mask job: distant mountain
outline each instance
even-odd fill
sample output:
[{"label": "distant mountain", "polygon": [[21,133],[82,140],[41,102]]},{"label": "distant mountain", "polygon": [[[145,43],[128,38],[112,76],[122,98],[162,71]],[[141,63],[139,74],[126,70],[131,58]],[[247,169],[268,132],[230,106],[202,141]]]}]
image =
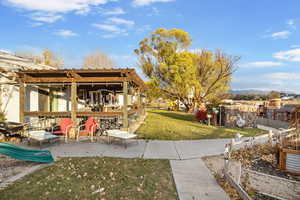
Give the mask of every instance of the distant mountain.
[{"label": "distant mountain", "polygon": [[[229,94],[256,94],[265,95],[270,93],[271,91],[272,90],[267,90],[251,89],[242,89],[240,90],[231,90],[230,89]],[[297,95],[297,93],[289,91],[278,91],[280,92],[282,96],[292,96]]]},{"label": "distant mountain", "polygon": [[271,92],[267,90],[262,90],[250,89],[247,89],[243,90],[231,90],[230,89],[229,94],[267,94]]}]

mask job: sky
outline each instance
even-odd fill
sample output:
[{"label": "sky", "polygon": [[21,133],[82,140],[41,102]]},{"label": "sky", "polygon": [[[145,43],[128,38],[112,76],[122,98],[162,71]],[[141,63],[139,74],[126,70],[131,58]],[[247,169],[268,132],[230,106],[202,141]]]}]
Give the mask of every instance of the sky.
[{"label": "sky", "polygon": [[219,49],[227,54],[241,57],[236,71],[233,76],[232,89],[238,90],[249,89],[272,90],[288,91],[300,93],[300,0],[294,0],[147,0],[21,0],[0,0],[0,49],[11,52],[22,51],[31,51],[38,52],[45,48],[50,48],[64,58],[65,68],[77,68],[81,66],[83,58],[95,49],[99,49],[111,56],[118,67],[136,68],[139,74],[143,76],[141,71],[138,67],[136,58],[133,51],[141,40],[149,35],[158,28],[178,28],[187,31],[193,39],[191,49],[205,49],[213,51]]}]

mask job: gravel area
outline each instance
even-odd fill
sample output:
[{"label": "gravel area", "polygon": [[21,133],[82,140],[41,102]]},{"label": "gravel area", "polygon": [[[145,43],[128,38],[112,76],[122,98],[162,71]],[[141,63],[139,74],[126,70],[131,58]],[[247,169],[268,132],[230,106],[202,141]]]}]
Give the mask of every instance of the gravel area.
[{"label": "gravel area", "polygon": [[289,174],[281,171],[276,167],[275,167],[273,163],[277,161],[271,162],[267,161],[260,158],[253,161],[251,166],[250,169],[263,173],[269,174],[270,175],[277,176],[283,178],[285,178],[291,180],[300,181],[300,176]]},{"label": "gravel area", "polygon": [[279,199],[275,198],[268,196],[265,195],[260,193],[256,193],[254,198],[252,199],[255,200],[277,200]]},{"label": "gravel area", "polygon": [[277,166],[277,160],[276,156],[278,152],[276,147],[266,143],[267,144],[258,144],[251,147],[248,147],[237,150],[232,153],[232,159],[237,160],[239,160],[244,168],[252,169],[252,170],[267,174],[284,178],[291,180],[300,181],[300,176],[289,174],[285,172],[279,170]]}]

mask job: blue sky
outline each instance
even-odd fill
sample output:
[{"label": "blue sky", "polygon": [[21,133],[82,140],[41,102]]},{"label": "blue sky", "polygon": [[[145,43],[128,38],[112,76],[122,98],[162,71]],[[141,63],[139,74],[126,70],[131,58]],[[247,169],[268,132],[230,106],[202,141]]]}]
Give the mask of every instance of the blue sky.
[{"label": "blue sky", "polygon": [[64,58],[66,67],[71,68],[81,67],[83,57],[95,49],[100,49],[110,55],[115,61],[118,67],[136,67],[137,63],[133,51],[137,46],[140,40],[147,36],[154,30],[161,27],[170,28],[179,28],[189,32],[193,40],[191,49],[203,49],[213,50],[220,49],[228,54],[241,56],[238,70],[233,74],[232,89],[241,89],[286,90],[300,93],[300,0],[287,0],[283,1],[275,0],[64,0],[0,0],[0,49],[13,52],[28,50],[37,52],[44,48],[49,48],[53,50]]}]

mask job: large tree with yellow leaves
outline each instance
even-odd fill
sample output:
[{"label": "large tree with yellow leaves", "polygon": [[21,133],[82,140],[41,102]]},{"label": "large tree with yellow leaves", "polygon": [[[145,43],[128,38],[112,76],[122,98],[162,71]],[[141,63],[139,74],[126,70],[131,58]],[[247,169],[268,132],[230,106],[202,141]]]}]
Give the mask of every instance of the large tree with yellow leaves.
[{"label": "large tree with yellow leaves", "polygon": [[169,99],[174,100],[178,100],[183,103],[188,110],[194,107],[196,103],[203,103],[218,98],[228,91],[232,74],[234,70],[235,65],[239,58],[227,56],[219,51],[215,53],[206,51],[196,52],[187,51],[191,44],[191,38],[187,32],[179,29],[171,29],[169,30],[161,28],[154,31],[149,37],[142,40],[139,44],[139,48],[134,51],[139,56],[139,64],[145,74],[151,81],[155,83],[163,95]]}]

